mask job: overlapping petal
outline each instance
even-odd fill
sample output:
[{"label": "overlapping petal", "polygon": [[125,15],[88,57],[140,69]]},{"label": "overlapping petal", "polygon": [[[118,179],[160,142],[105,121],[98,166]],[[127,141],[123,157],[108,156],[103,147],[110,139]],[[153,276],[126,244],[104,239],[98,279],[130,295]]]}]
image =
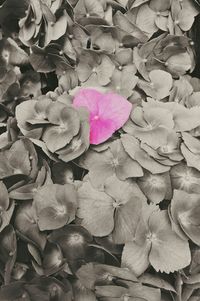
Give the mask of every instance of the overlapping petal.
[{"label": "overlapping petal", "polygon": [[127,120],[129,116],[132,106],[126,99],[121,96],[114,93],[110,93],[104,94],[93,89],[81,89],[76,95],[73,101],[73,105],[76,107],[82,106],[87,108],[90,113],[90,142],[93,144],[98,144],[103,142],[110,138],[115,131],[122,127]]}]

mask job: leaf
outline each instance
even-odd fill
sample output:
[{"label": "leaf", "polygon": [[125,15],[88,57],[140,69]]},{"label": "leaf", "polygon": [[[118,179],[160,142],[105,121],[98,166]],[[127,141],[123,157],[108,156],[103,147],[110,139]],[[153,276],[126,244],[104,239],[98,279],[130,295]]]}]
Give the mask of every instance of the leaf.
[{"label": "leaf", "polygon": [[106,192],[99,191],[93,188],[90,182],[84,182],[78,190],[78,207],[77,216],[82,219],[82,226],[86,228],[92,235],[101,237],[109,234],[112,232],[114,225],[114,219],[113,217],[114,213],[114,209],[113,202],[112,198],[105,193]]}]

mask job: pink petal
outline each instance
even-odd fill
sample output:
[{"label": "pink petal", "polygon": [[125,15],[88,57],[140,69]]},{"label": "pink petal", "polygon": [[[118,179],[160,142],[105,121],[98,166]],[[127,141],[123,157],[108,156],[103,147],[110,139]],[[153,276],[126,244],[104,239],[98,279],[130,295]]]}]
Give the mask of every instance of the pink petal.
[{"label": "pink petal", "polygon": [[111,120],[95,120],[90,122],[90,143],[96,145],[101,143],[105,141],[110,138],[115,131],[115,125],[113,121]]},{"label": "pink petal", "polygon": [[107,93],[107,95],[106,93],[101,101],[101,105],[99,108],[99,115],[104,117],[102,118],[107,119],[112,119],[114,122],[116,127],[115,130],[117,130],[122,127],[127,120],[128,120],[130,113],[132,109],[132,104],[128,101],[122,96],[115,93]]},{"label": "pink petal", "polygon": [[94,89],[86,89],[82,88],[75,97],[73,103],[74,106],[77,107],[83,106],[87,108],[90,113],[90,144],[99,144],[105,141],[110,138],[115,131],[122,127],[129,117],[132,107],[131,103],[121,96],[115,93],[110,93],[104,94]]},{"label": "pink petal", "polygon": [[98,113],[98,105],[101,100],[103,94],[99,92],[94,89],[80,89],[78,93],[76,95],[73,101],[73,106],[77,107],[81,107],[81,106],[85,107],[90,111],[88,112],[95,114],[93,115],[97,115]]}]

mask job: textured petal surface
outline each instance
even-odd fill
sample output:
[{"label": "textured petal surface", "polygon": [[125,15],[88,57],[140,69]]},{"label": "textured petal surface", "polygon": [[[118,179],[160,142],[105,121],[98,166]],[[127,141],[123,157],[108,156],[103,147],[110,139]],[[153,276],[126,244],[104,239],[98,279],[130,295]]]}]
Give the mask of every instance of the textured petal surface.
[{"label": "textured petal surface", "polygon": [[112,136],[115,131],[122,127],[127,120],[131,112],[132,106],[125,98],[119,95],[114,93],[110,93],[104,94],[94,89],[86,89],[81,89],[76,95],[72,104],[76,107],[84,106],[89,110],[90,114],[90,144],[99,144],[105,141]]}]

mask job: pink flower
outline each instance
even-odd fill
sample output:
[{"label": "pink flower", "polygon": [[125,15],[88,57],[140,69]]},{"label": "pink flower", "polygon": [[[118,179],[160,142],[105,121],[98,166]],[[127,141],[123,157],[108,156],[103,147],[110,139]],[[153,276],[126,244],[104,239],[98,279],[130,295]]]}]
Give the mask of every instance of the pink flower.
[{"label": "pink flower", "polygon": [[108,93],[104,94],[94,89],[84,88],[77,93],[73,101],[73,105],[76,107],[85,107],[89,110],[90,114],[90,144],[99,144],[105,141],[112,136],[115,131],[122,127],[127,120],[130,114],[132,107],[131,103],[121,96],[115,93]]}]

